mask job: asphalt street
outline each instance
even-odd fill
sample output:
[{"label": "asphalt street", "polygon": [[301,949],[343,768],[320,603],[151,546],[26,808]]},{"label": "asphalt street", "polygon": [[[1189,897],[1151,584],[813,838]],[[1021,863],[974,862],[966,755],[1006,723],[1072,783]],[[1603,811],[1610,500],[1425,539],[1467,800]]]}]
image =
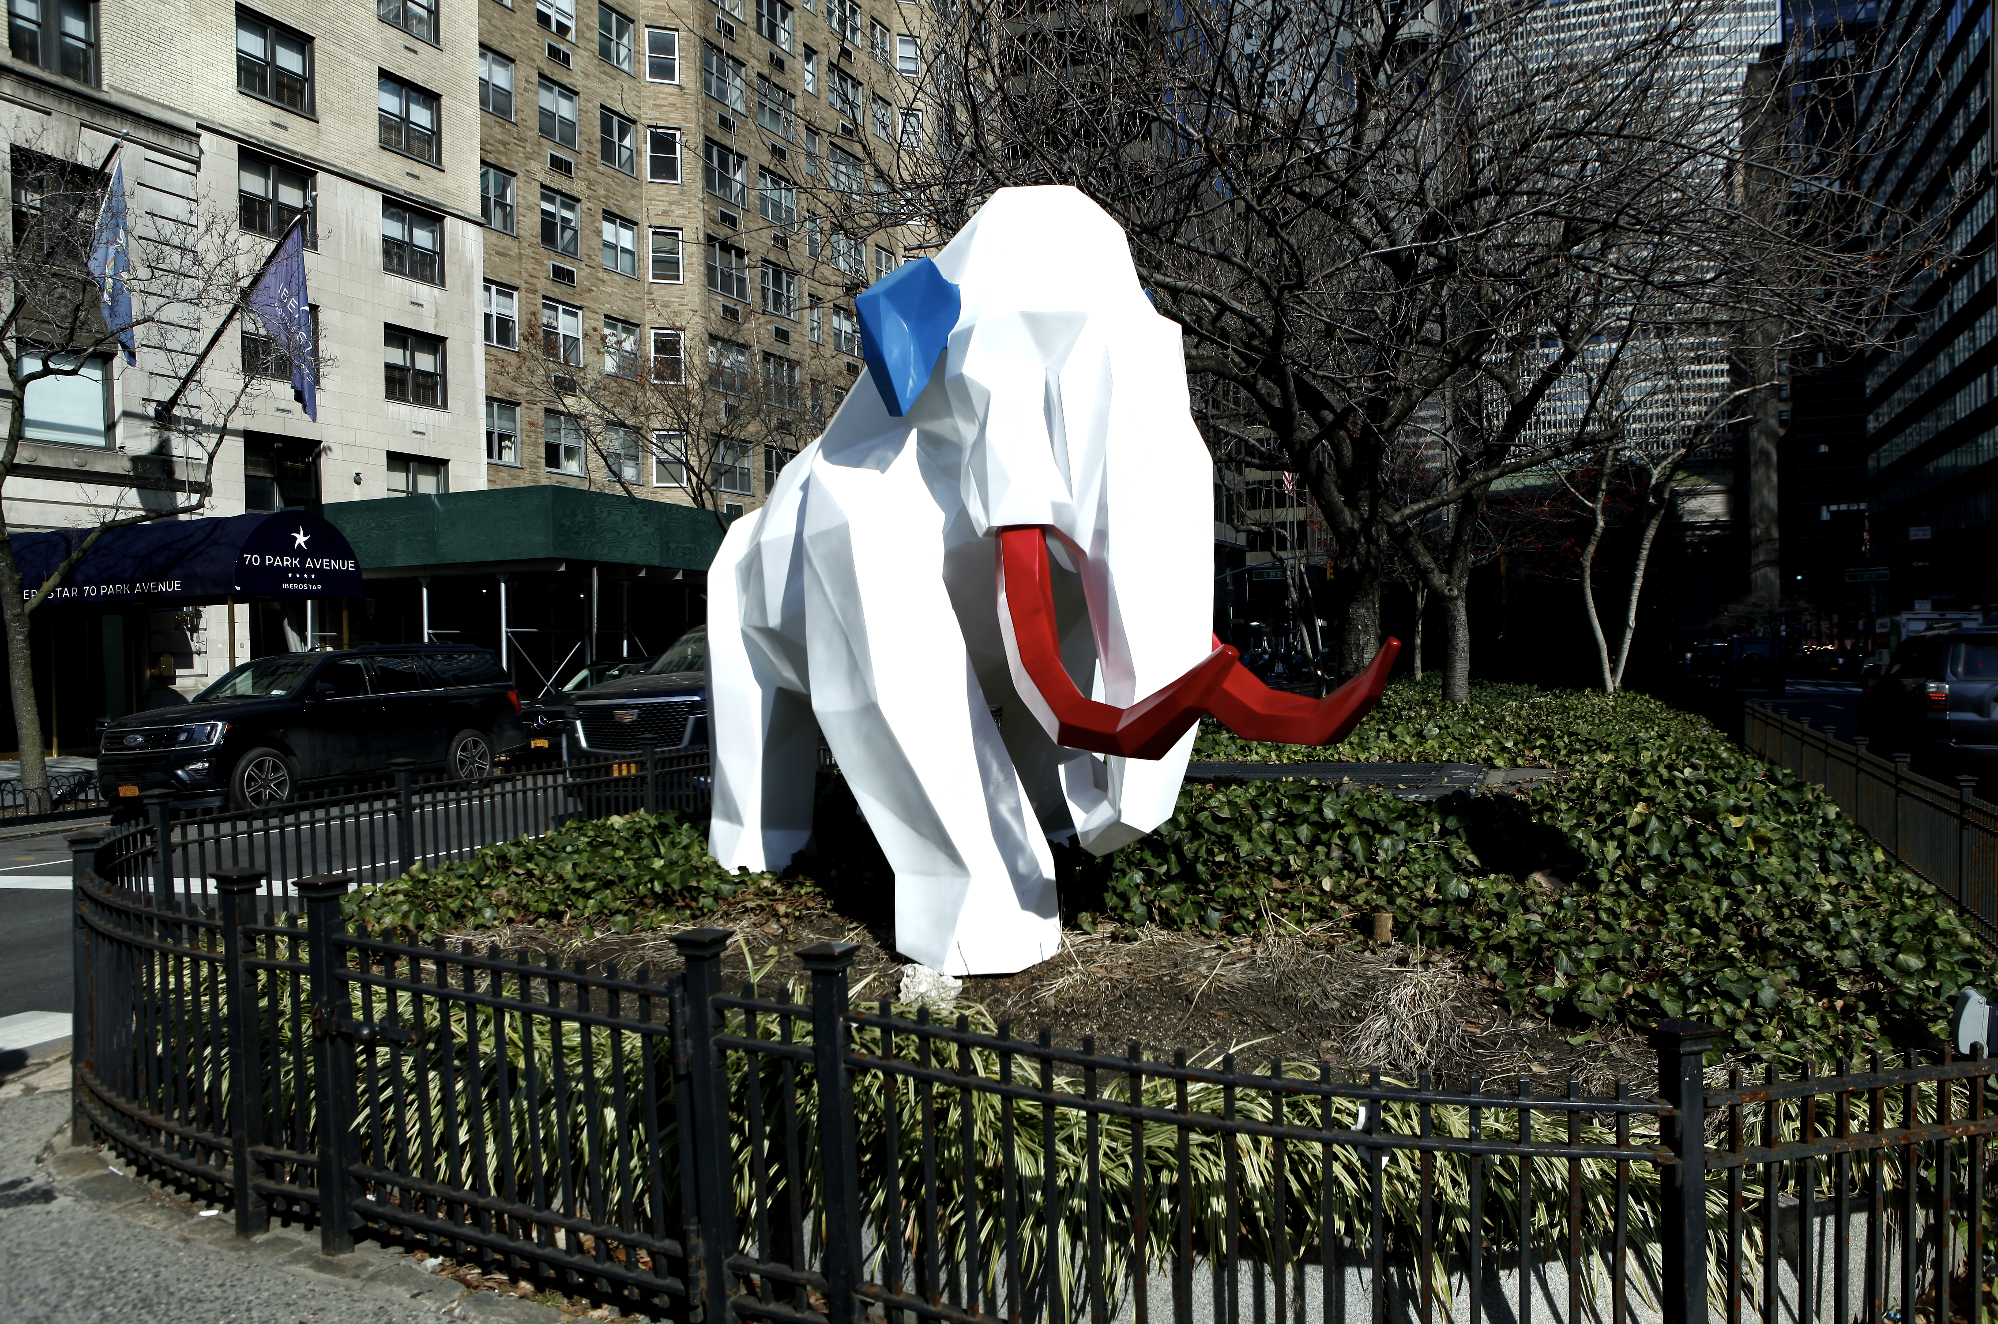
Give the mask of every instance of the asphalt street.
[{"label": "asphalt street", "polygon": [[68,1014],[72,1007],[70,893],[66,883],[72,869],[66,835],[83,829],[84,824],[67,824],[45,835],[0,841],[0,1017],[40,1011]]},{"label": "asphalt street", "polygon": [[1849,744],[1860,734],[1858,719],[1859,702],[1862,686],[1855,682],[1792,680],[1787,683],[1785,695],[1768,700],[1779,710],[1786,710],[1793,719],[1808,718],[1816,729],[1830,731],[1834,738]]}]

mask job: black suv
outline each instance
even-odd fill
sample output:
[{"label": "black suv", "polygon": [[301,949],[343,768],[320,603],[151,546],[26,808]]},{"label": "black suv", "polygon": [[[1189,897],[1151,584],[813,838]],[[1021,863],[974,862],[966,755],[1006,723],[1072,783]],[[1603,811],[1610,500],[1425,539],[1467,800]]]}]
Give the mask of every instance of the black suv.
[{"label": "black suv", "polygon": [[1874,752],[1887,757],[1899,752],[1942,761],[1965,770],[1998,762],[1998,630],[1987,629],[1936,629],[1909,637],[1897,648],[1884,674],[1861,696],[1861,724]]},{"label": "black suv", "polygon": [[118,801],[158,788],[228,802],[238,808],[263,808],[289,801],[302,781],[383,770],[391,758],[408,757],[462,779],[478,779],[490,773],[495,757],[525,743],[517,692],[492,651],[431,645],[272,655],[237,667],[185,704],[135,714],[106,724],[97,767],[101,794]]},{"label": "black suv", "polygon": [[583,757],[629,755],[651,746],[662,752],[706,745],[706,626],[696,626],[681,637],[673,646],[638,672],[576,691],[564,698],[579,752]]}]

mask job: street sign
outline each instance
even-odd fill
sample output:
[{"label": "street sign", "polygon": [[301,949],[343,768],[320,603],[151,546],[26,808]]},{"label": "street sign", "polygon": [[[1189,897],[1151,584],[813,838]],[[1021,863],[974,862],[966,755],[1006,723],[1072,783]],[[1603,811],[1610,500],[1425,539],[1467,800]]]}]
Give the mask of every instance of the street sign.
[{"label": "street sign", "polygon": [[1845,574],[1846,583],[1883,583],[1889,581],[1889,567],[1861,567],[1848,569]]}]

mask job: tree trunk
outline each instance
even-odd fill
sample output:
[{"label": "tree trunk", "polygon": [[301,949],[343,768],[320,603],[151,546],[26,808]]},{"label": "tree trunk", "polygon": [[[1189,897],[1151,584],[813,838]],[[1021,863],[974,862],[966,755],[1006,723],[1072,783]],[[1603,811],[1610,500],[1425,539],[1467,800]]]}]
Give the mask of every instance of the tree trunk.
[{"label": "tree trunk", "polygon": [[1418,579],[1414,590],[1416,611],[1412,642],[1413,679],[1420,681],[1424,676],[1423,661],[1424,627],[1428,592],[1427,586]]},{"label": "tree trunk", "polygon": [[1471,641],[1468,614],[1468,593],[1461,583],[1455,592],[1444,598],[1444,609],[1446,650],[1443,667],[1443,701],[1448,702],[1468,702],[1470,698]]},{"label": "tree trunk", "polygon": [[1339,665],[1340,674],[1345,677],[1357,675],[1370,664],[1381,645],[1381,581],[1376,568],[1366,565],[1356,565],[1351,573],[1357,582],[1352,584],[1346,599]]},{"label": "tree trunk", "polygon": [[48,783],[43,735],[33,683],[30,635],[30,615],[23,600],[21,585],[4,519],[0,515],[0,632],[4,633],[10,697],[14,712],[23,787],[32,812],[48,810]]},{"label": "tree trunk", "polygon": [[[1631,650],[1640,595],[1647,571],[1649,554],[1654,544],[1656,535],[1670,507],[1668,500],[1660,499],[1643,533],[1633,567],[1622,637],[1612,677],[1615,687],[1620,689]],[[1667,467],[1664,478],[1653,480],[1653,491],[1659,483],[1669,483],[1671,469]]]},{"label": "tree trunk", "polygon": [[1587,619],[1597,648],[1601,678],[1606,694],[1616,693],[1617,680],[1612,665],[1609,646],[1597,607],[1593,586],[1593,564],[1605,530],[1605,503],[1610,473],[1606,457],[1591,510],[1593,520],[1590,534],[1580,559],[1579,580]]}]

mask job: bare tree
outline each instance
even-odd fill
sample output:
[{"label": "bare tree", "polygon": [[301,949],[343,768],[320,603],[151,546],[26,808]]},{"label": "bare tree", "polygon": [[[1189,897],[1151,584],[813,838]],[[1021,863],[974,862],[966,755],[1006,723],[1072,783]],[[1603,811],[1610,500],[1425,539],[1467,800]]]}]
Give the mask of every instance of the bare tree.
[{"label": "bare tree", "polygon": [[[135,349],[159,372],[177,377],[194,370],[211,328],[233,309],[252,319],[260,363],[207,362],[183,407],[148,426],[150,452],[168,460],[177,479],[162,501],[121,497],[92,510],[87,533],[43,581],[23,584],[11,540],[13,529],[0,504],[0,619],[25,792],[46,803],[47,785],[42,724],[34,690],[30,648],[30,617],[108,530],[199,513],[209,500],[212,462],[229,428],[271,377],[289,378],[288,350],[316,354],[316,346],[286,346],[282,329],[261,327],[245,309],[245,281],[257,272],[270,250],[270,239],[240,231],[234,214],[198,212],[185,220],[131,208],[132,225],[120,227],[118,199],[109,198],[111,159],[95,167],[38,150],[39,143],[11,146],[12,226],[0,251],[0,351],[11,396],[0,460],[0,499],[17,470],[34,393],[66,381],[114,377],[123,348]],[[114,251],[122,255],[129,308],[108,298],[90,263]]]},{"label": "bare tree", "polygon": [[[1446,608],[1446,696],[1467,698],[1471,655],[1465,596],[1483,509],[1497,481],[1601,445],[1600,431],[1548,406],[1586,354],[1657,343],[1724,345],[1737,327],[1777,327],[1780,340],[1862,341],[1878,299],[1902,285],[1924,232],[1830,191],[1791,190],[1776,210],[1743,184],[1745,67],[1739,7],[1722,0],[1662,0],[1606,18],[1545,0],[1420,7],[1383,0],[1316,0],[1303,6],[1199,0],[1172,6],[1105,0],[966,0],[937,16],[932,149],[905,179],[921,210],[949,231],[999,185],[1060,183],[1083,189],[1124,226],[1155,305],[1184,328],[1190,369],[1239,388],[1242,411],[1203,420],[1225,458],[1298,473],[1337,540],[1346,613],[1340,668],[1355,672],[1378,644],[1380,585],[1398,553]],[[1770,145],[1789,132],[1787,114],[1767,114],[1757,168],[1797,174]],[[1410,485],[1395,478],[1411,446],[1427,457],[1431,481]],[[1822,149],[1806,170],[1813,182],[1844,174]]]}]

